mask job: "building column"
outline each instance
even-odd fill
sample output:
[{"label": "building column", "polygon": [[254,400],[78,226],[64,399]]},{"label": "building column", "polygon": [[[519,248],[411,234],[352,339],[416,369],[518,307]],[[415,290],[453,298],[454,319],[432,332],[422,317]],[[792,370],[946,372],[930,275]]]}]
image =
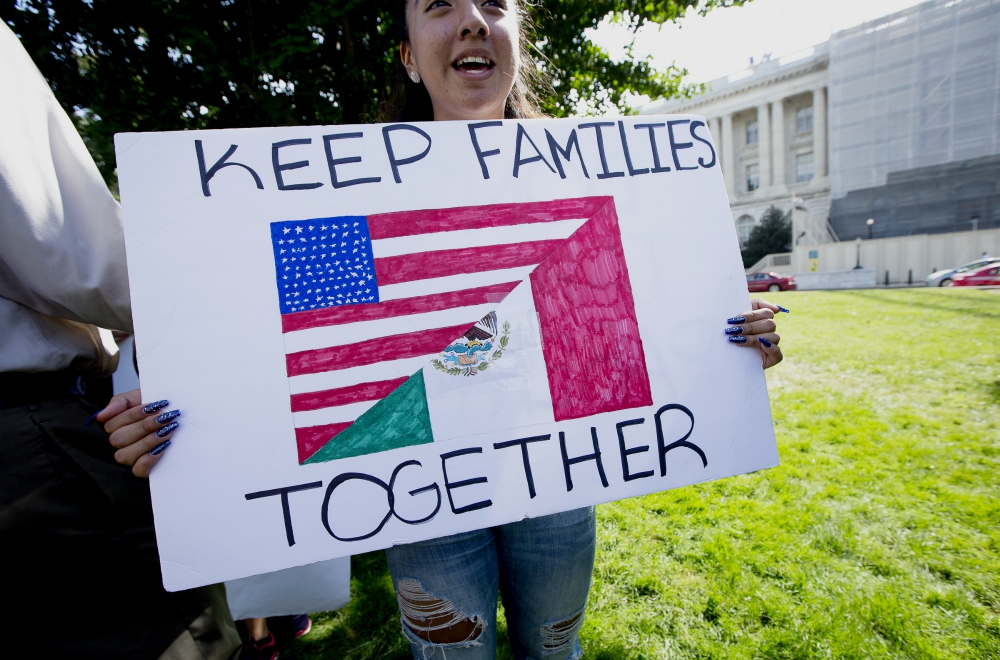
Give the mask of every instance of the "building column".
[{"label": "building column", "polygon": [[761,188],[768,188],[771,184],[771,137],[769,104],[763,103],[757,108],[758,136],[758,157],[760,180],[760,184]]},{"label": "building column", "polygon": [[814,177],[827,177],[827,151],[826,110],[826,89],[821,87],[813,91],[813,139]]},{"label": "building column", "polygon": [[773,181],[774,185],[786,185],[786,179],[785,171],[786,159],[784,105],[784,99],[779,99],[773,103],[772,114],[772,119],[773,131],[772,135],[773,153]]},{"label": "building column", "polygon": [[730,197],[734,197],[736,188],[735,184],[734,163],[733,132],[733,123],[732,114],[726,114],[721,118],[722,130],[722,161],[723,173],[728,193]]}]

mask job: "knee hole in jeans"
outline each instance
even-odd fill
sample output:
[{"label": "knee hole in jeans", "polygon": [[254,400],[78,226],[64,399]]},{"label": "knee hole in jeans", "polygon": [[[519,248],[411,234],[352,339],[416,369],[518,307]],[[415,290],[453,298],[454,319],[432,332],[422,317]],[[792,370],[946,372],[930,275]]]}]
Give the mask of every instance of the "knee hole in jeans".
[{"label": "knee hole in jeans", "polygon": [[397,599],[404,624],[416,635],[433,644],[457,644],[475,642],[486,626],[481,617],[476,615],[470,616],[459,610],[448,600],[427,593],[419,581],[409,578],[401,578],[397,585]]},{"label": "knee hole in jeans", "polygon": [[578,633],[584,622],[584,609],[566,619],[558,622],[544,624],[541,628],[542,653],[546,655],[560,653],[569,649],[574,642]]}]

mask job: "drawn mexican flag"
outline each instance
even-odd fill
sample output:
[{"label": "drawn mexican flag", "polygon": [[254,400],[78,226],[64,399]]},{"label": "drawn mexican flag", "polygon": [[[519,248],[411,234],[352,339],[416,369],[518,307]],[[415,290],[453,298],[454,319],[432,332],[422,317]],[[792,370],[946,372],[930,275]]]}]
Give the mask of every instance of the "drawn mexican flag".
[{"label": "drawn mexican flag", "polygon": [[300,463],[324,462],[414,445],[652,405],[650,387],[613,197],[588,197],[535,203],[507,204],[277,222],[271,224],[290,396]]}]

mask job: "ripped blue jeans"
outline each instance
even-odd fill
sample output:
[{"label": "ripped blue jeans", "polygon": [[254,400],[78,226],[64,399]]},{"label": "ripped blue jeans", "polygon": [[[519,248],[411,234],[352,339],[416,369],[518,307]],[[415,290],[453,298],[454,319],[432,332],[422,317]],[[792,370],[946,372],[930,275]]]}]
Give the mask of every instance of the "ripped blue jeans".
[{"label": "ripped blue jeans", "polygon": [[402,628],[416,660],[494,660],[496,653],[496,621],[498,592],[502,596],[513,655],[518,660],[575,660],[583,656],[577,634],[583,622],[594,562],[596,533],[594,507],[581,509],[422,542],[391,547],[386,554],[401,613]]}]

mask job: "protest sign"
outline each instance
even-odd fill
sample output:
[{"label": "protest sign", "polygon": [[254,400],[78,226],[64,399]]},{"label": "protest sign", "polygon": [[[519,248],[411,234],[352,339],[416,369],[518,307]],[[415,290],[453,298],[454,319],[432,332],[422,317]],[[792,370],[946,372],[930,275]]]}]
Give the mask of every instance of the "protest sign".
[{"label": "protest sign", "polygon": [[778,462],[760,353],[725,341],[724,321],[751,305],[717,154],[703,119],[692,115],[649,118],[534,120],[273,128],[117,135],[116,139],[140,377],[145,401],[166,398],[183,413],[174,443],[152,473],[153,502],[164,584],[174,591],[629,497],[773,466]]}]

